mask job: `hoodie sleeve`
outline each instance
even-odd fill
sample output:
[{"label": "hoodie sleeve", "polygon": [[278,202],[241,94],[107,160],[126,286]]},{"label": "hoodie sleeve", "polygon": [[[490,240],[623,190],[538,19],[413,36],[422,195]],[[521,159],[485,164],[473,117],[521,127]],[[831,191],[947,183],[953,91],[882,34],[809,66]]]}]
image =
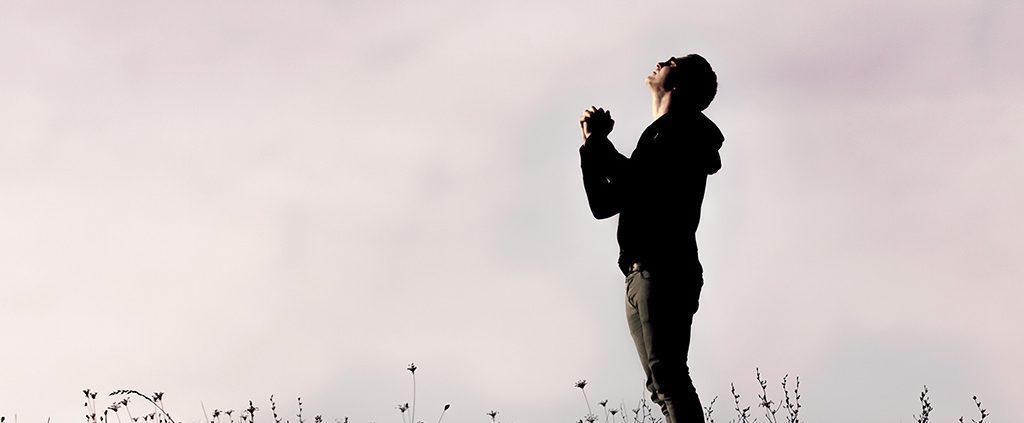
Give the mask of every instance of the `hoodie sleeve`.
[{"label": "hoodie sleeve", "polygon": [[604,219],[613,216],[621,211],[623,195],[625,191],[625,179],[629,164],[629,159],[619,153],[608,139],[604,137],[593,137],[585,142],[580,148],[581,164],[584,186],[587,195],[589,206],[595,218]]}]

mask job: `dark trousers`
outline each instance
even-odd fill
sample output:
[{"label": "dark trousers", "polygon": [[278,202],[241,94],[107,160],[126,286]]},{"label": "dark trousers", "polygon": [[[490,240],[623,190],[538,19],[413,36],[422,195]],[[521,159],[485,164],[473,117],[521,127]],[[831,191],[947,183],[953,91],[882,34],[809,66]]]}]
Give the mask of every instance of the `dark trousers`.
[{"label": "dark trousers", "polygon": [[628,325],[646,376],[646,385],[653,401],[660,406],[667,423],[693,423],[704,422],[703,411],[697,393],[690,376],[687,361],[693,317],[697,310],[699,297],[703,282],[702,270],[699,264],[692,270],[645,269],[641,264],[639,270],[634,270],[626,276],[626,312]]}]

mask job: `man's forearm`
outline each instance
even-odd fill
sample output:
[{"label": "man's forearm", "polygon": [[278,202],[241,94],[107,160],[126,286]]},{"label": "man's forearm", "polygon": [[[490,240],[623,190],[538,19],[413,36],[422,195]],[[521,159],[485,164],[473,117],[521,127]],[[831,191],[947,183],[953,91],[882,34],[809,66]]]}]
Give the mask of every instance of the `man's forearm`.
[{"label": "man's forearm", "polygon": [[595,218],[604,219],[617,214],[620,210],[624,181],[622,180],[629,160],[617,152],[612,144],[605,138],[592,137],[580,148],[582,173],[584,185],[591,211]]},{"label": "man's forearm", "polygon": [[616,215],[621,209],[621,185],[610,181],[605,177],[584,172],[583,178],[585,191],[587,196],[588,204],[593,216],[597,219],[603,219]]}]

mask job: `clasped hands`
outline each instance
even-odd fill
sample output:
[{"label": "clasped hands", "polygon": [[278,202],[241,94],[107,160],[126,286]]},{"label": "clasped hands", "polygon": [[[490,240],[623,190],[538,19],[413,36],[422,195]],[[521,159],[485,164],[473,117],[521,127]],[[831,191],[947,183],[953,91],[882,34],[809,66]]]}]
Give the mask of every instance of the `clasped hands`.
[{"label": "clasped hands", "polygon": [[580,124],[585,144],[585,141],[592,136],[603,137],[607,137],[612,130],[614,123],[609,111],[593,106],[586,109],[580,119]]}]

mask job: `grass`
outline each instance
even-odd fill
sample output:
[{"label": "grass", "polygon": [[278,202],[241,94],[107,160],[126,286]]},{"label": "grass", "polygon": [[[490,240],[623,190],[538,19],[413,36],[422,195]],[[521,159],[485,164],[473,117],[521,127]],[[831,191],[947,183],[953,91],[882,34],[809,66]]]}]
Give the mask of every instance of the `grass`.
[{"label": "grass", "polygon": [[[97,392],[85,388],[85,423],[112,423],[112,418],[118,423],[147,423],[177,423],[165,409],[162,401],[164,393],[158,392],[148,395],[136,390],[117,390],[110,393],[108,397],[115,397],[112,403],[98,413],[96,406]],[[757,418],[751,414],[751,405],[744,406],[734,384],[730,384],[735,416],[727,423],[780,423],[800,423],[800,380],[797,376],[791,386],[788,374],[781,379],[783,399],[780,403],[769,397],[767,381],[762,378],[759,369],[755,369],[756,379],[760,388],[756,405],[761,416]],[[663,419],[654,415],[653,410],[644,397],[639,400],[636,407],[627,410],[624,402],[608,407],[608,400],[598,401],[604,415],[603,420],[594,412],[586,391],[587,380],[579,380],[573,386],[581,390],[587,412],[577,423],[663,423]],[[202,406],[206,423],[254,423],[258,409],[250,399],[248,407],[238,410],[230,409],[226,410],[214,409],[211,417]],[[401,403],[398,407],[403,423],[425,423],[416,419],[416,396],[415,363],[406,368],[412,376],[412,403]],[[912,415],[916,423],[929,423],[933,409],[928,393],[928,389],[925,385],[919,397],[921,408],[920,413]],[[980,417],[968,419],[972,423],[983,423],[990,415],[976,395],[973,399]],[[132,399],[141,400],[153,407],[151,412],[143,414],[133,414],[130,405],[135,403]],[[715,423],[714,407],[717,401],[717,395],[704,408],[705,423]],[[272,394],[270,400],[271,415],[274,423],[283,422],[277,411],[277,405]],[[301,396],[298,403],[297,423],[306,423]],[[483,414],[489,417],[491,423],[500,423],[498,411],[492,410]],[[437,423],[441,423],[451,404],[445,404],[438,415]],[[324,423],[322,415],[315,415],[312,423]],[[334,419],[334,423],[349,423],[349,417]],[[7,423],[6,416],[0,416],[0,423]],[[962,415],[958,421],[964,423],[968,422]],[[285,419],[284,423],[291,423],[290,419]],[[17,423],[16,416],[12,423]]]}]

